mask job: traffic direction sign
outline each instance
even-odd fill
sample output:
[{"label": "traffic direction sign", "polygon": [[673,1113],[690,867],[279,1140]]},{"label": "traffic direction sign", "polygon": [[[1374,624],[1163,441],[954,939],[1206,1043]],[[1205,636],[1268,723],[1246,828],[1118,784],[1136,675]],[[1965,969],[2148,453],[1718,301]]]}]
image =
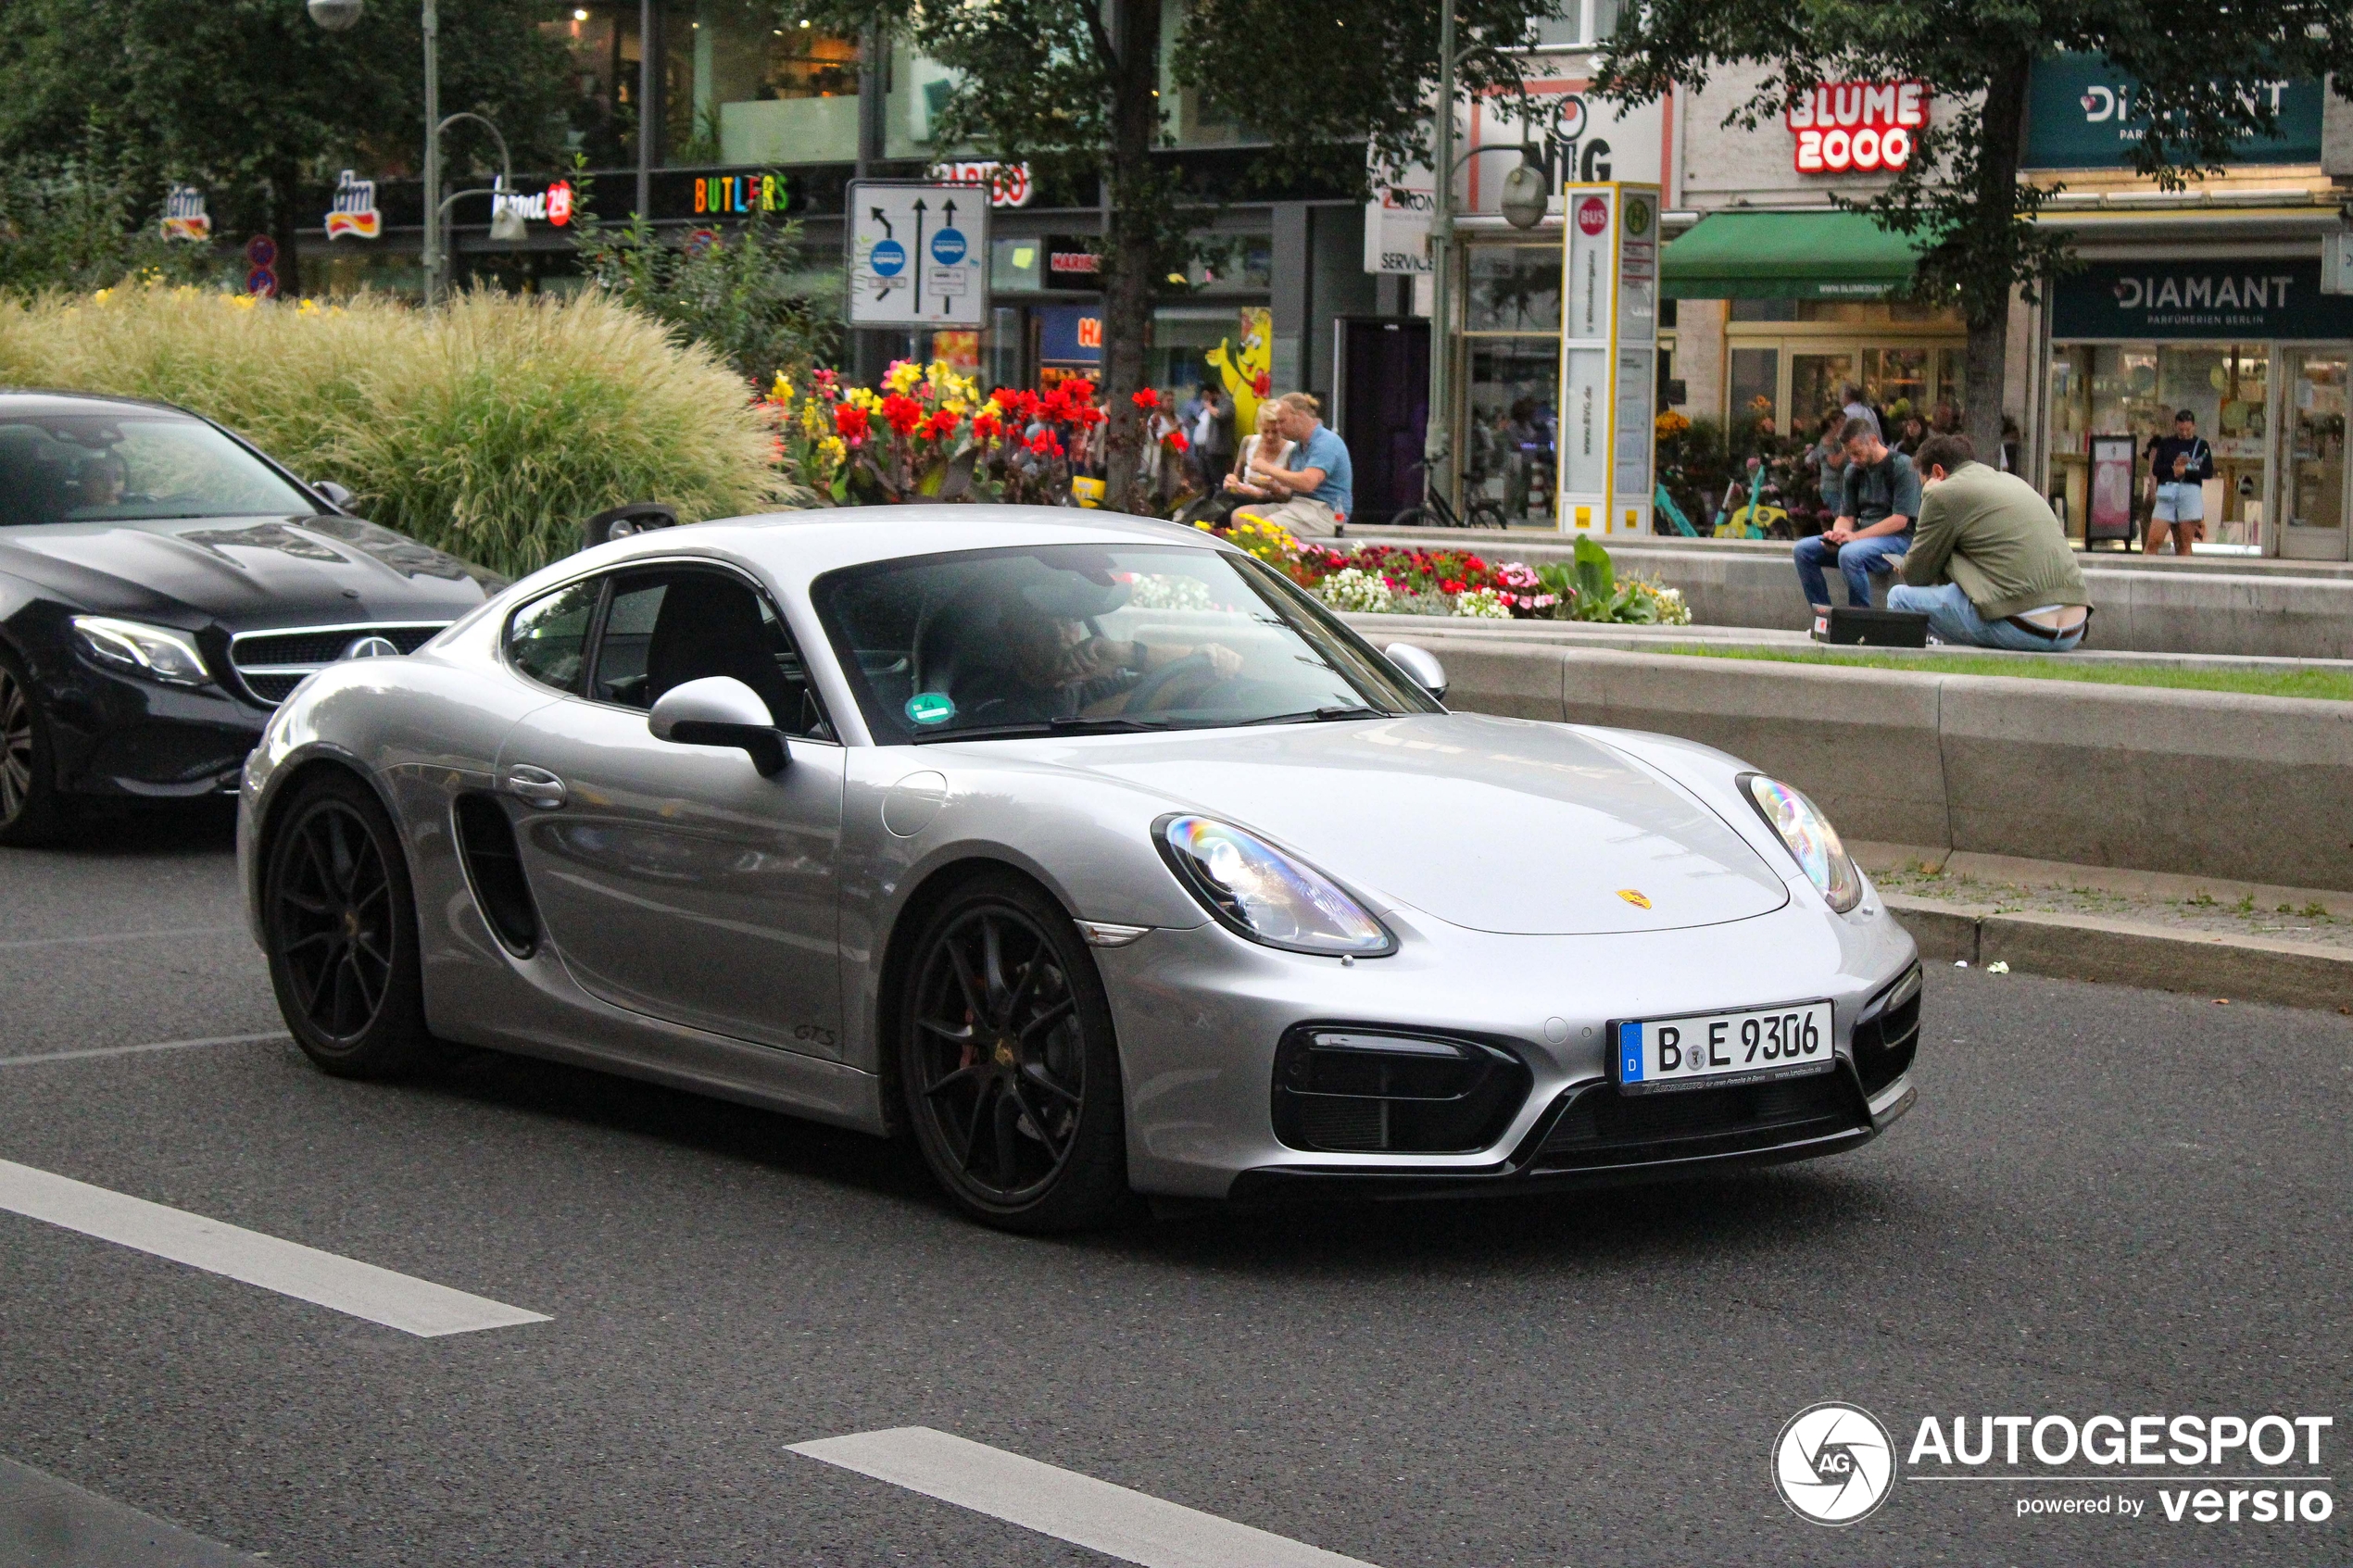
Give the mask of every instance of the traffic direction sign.
[{"label": "traffic direction sign", "polygon": [[849,187],[849,323],[855,326],[976,328],[986,325],[988,194],[975,185],[854,182]]}]

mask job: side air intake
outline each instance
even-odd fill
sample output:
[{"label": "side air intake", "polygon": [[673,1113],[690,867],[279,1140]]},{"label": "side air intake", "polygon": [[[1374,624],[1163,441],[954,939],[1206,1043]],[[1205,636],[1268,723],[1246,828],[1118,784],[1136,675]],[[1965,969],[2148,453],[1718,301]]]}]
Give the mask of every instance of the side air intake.
[{"label": "side air intake", "polygon": [[457,799],[455,816],[459,851],[476,903],[499,942],[517,957],[531,957],[539,938],[539,924],[510,821],[497,798],[485,794],[467,794]]}]

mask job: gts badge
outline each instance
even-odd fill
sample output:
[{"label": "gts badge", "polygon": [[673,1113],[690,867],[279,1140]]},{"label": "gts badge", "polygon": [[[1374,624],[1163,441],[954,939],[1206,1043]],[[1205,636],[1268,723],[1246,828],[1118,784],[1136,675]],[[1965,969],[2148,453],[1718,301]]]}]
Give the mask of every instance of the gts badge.
[{"label": "gts badge", "polygon": [[812,1024],[796,1024],[792,1030],[792,1037],[796,1042],[830,1049],[837,1045],[837,1035],[833,1030]]}]

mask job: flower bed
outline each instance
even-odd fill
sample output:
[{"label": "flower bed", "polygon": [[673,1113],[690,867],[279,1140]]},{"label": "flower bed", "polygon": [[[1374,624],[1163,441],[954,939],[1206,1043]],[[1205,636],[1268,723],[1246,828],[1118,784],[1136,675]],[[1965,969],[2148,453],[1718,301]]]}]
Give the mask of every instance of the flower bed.
[{"label": "flower bed", "polygon": [[1589,540],[1578,540],[1574,564],[1548,563],[1538,568],[1517,561],[1492,563],[1468,551],[1372,544],[1351,548],[1302,544],[1277,524],[1247,520],[1219,532],[1250,553],[1277,568],[1337,609],[1353,613],[1400,613],[1490,619],[1532,619],[1678,625],[1690,623],[1690,610],[1679,592],[1644,578],[1618,578],[1604,548]]}]

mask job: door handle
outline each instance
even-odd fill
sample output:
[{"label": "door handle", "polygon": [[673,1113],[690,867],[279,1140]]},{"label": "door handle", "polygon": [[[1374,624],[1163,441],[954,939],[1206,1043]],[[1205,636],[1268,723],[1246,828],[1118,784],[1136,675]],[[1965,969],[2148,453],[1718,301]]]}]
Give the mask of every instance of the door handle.
[{"label": "door handle", "polygon": [[560,777],[547,770],[530,765],[518,764],[508,769],[506,783],[508,791],[529,805],[544,809],[556,809],[565,806],[568,797],[567,786]]}]

